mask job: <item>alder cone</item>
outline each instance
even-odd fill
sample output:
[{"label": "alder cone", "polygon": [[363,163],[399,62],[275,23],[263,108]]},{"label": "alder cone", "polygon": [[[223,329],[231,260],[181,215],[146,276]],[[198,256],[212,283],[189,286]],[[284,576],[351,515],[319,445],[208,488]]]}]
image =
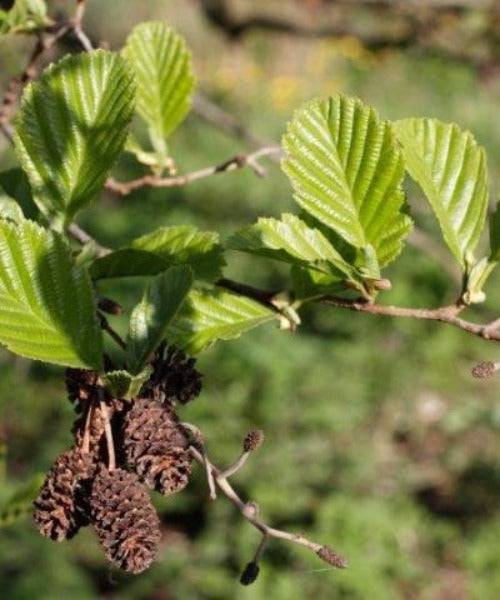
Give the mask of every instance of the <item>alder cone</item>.
[{"label": "alder cone", "polygon": [[121,469],[109,471],[103,466],[95,478],[92,488],[90,500],[92,522],[100,542],[108,559],[114,564],[125,571],[136,574],[142,572],[151,565],[157,554],[161,536],[159,519],[146,491],[140,483],[136,475]]},{"label": "alder cone", "polygon": [[195,367],[196,361],[178,349],[161,344],[152,362],[153,372],[145,388],[145,395],[160,402],[172,404],[178,402],[184,405],[196,398],[201,393],[201,375]]},{"label": "alder cone", "polygon": [[137,398],[125,418],[123,433],[123,447],[127,463],[131,466],[144,483],[151,488],[165,495],[169,495],[182,490],[187,485],[191,472],[191,458],[188,451],[189,441],[175,414],[171,408],[148,398]]},{"label": "alder cone", "polygon": [[34,520],[41,534],[46,537],[59,542],[74,536],[81,527],[88,524],[87,508],[84,490],[84,481],[88,478],[90,461],[88,456],[84,456],[78,448],[72,448],[59,456],[53,465],[37,498],[34,502]]}]

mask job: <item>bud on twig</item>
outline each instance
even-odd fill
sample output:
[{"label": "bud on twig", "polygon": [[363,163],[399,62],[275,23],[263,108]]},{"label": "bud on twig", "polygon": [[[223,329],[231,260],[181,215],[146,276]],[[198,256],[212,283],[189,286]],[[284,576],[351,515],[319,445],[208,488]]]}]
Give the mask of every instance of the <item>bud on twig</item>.
[{"label": "bud on twig", "polygon": [[252,561],[247,564],[241,575],[240,579],[240,583],[246,586],[251,584],[255,582],[259,574],[260,570],[259,566],[256,562]]},{"label": "bud on twig", "polygon": [[122,307],[116,302],[108,298],[99,298],[98,304],[98,308],[102,311],[108,314],[117,316],[122,314]]},{"label": "bud on twig", "polygon": [[340,555],[329,546],[322,546],[316,553],[320,559],[329,564],[337,568],[346,568],[348,564],[347,559],[346,559]]},{"label": "bud on twig", "polygon": [[483,361],[475,365],[471,372],[474,378],[479,379],[487,379],[491,378],[500,367],[500,363],[495,363],[491,361]]},{"label": "bud on twig", "polygon": [[243,511],[243,515],[247,518],[253,519],[257,517],[259,515],[260,509],[258,505],[254,502],[247,502],[244,507]]},{"label": "bud on twig", "polygon": [[258,449],[262,444],[264,440],[264,434],[263,430],[255,429],[248,432],[244,439],[243,444],[243,448],[245,452],[252,452]]}]

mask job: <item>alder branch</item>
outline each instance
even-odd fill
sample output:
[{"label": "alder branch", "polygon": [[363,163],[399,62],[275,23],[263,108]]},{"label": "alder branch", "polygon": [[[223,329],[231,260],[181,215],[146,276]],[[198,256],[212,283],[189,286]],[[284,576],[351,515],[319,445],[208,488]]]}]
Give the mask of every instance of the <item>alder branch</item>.
[{"label": "alder branch", "polygon": [[63,37],[72,30],[86,51],[93,50],[92,45],[81,27],[86,8],[86,0],[77,0],[77,6],[73,18],[54,25],[50,25],[37,34],[37,40],[22,74],[11,79],[7,86],[7,89],[0,104],[0,129],[9,141],[13,142],[13,129],[10,123],[19,97],[25,86],[35,79],[38,75],[41,61],[48,51]]},{"label": "alder branch", "polygon": [[[376,304],[361,300],[352,300],[344,298],[331,296],[324,296],[310,302],[331,306],[337,308],[383,316],[394,317],[410,318],[443,322],[486,340],[500,341],[500,324],[498,319],[485,324],[480,324],[468,321],[457,316],[467,307],[459,301],[453,305],[432,309],[411,308]],[[252,299],[273,310],[277,310],[273,301],[277,294],[272,292],[256,288],[227,279],[221,279],[216,282],[216,285]]]},{"label": "alder branch", "polygon": [[459,303],[452,305],[435,309],[428,309],[410,308],[387,305],[370,304],[365,302],[353,301],[348,300],[331,296],[325,296],[319,301],[323,304],[344,309],[378,315],[393,317],[411,318],[425,320],[431,320],[446,323],[467,332],[480,337],[486,340],[500,341],[500,331],[496,325],[496,319],[493,323],[480,324],[474,323],[461,318],[457,315],[465,308],[465,305]]},{"label": "alder branch", "polygon": [[[323,560],[338,568],[344,568],[348,565],[346,559],[330,548],[321,544],[312,541],[301,535],[281,530],[271,527],[259,518],[258,514],[259,512],[256,503],[248,503],[244,502],[232,486],[221,470],[214,465],[208,457],[197,448],[193,444],[190,448],[190,452],[194,459],[204,468],[208,463],[214,482],[218,488],[240,512],[245,519],[258,530],[266,538],[275,538],[290,542],[304,547],[312,551]],[[262,549],[255,554],[259,559]]]},{"label": "alder branch", "polygon": [[160,177],[153,175],[147,175],[137,179],[125,182],[119,182],[112,178],[108,179],[105,185],[106,189],[120,195],[127,195],[136,190],[145,187],[162,188],[181,187],[202,179],[218,174],[232,171],[248,167],[252,169],[256,175],[263,177],[266,175],[266,171],[258,162],[260,158],[276,155],[280,155],[282,151],[280,146],[267,146],[248,154],[238,154],[219,164],[211,166],[185,174],[167,177]]}]

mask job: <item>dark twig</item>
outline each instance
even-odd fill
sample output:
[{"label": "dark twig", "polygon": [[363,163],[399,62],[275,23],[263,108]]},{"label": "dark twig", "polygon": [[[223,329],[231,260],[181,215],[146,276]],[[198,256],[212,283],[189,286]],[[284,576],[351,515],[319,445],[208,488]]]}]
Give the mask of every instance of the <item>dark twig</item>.
[{"label": "dark twig", "polygon": [[101,327],[116,343],[119,346],[124,350],[126,350],[127,346],[125,341],[121,337],[111,326],[105,316],[99,311],[99,315]]}]

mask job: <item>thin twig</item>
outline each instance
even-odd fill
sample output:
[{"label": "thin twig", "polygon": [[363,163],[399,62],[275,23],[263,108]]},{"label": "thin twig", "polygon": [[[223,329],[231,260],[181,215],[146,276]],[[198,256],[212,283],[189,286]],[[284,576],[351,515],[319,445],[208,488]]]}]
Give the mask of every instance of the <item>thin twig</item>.
[{"label": "thin twig", "polygon": [[127,348],[127,344],[119,334],[112,328],[107,319],[100,311],[99,315],[101,327],[116,343],[119,346],[124,350],[128,349]]},{"label": "thin twig", "polygon": [[348,300],[331,296],[326,296],[321,299],[321,303],[338,308],[384,316],[411,318],[437,321],[446,323],[487,340],[500,341],[500,331],[491,329],[488,324],[478,324],[462,319],[457,315],[466,307],[458,304],[434,309],[428,309],[410,308],[385,305],[370,304],[362,302]]},{"label": "thin twig", "polygon": [[258,176],[262,177],[266,174],[263,168],[257,161],[263,157],[281,154],[281,148],[278,146],[268,146],[248,154],[239,154],[219,164],[188,173],[180,175],[168,177],[160,177],[153,175],[149,175],[133,180],[126,182],[119,182],[110,177],[104,186],[109,190],[120,195],[126,195],[136,190],[147,186],[151,187],[160,188],[180,187],[216,174],[232,171],[246,167],[250,167]]},{"label": "thin twig", "polygon": [[40,33],[37,38],[37,41],[28,60],[27,66],[19,77],[14,77],[9,83],[0,106],[0,123],[2,131],[11,142],[13,132],[10,122],[13,116],[13,112],[20,94],[26,85],[35,79],[38,74],[41,58],[73,27],[68,23],[63,23],[54,30],[47,29],[47,33]]},{"label": "thin twig", "polygon": [[239,457],[232,465],[221,472],[221,476],[227,479],[232,476],[242,468],[246,463],[251,453],[243,451]]},{"label": "thin twig", "polygon": [[89,52],[94,49],[92,44],[82,27],[82,23],[86,8],[86,0],[77,0],[77,8],[73,20],[73,31],[75,35],[79,41],[85,51]]},{"label": "thin twig", "polygon": [[240,497],[222,473],[209,459],[205,457],[194,446],[190,446],[190,451],[193,457],[199,464],[204,466],[207,460],[215,482],[220,491],[237,507],[244,518],[248,521],[266,537],[281,539],[287,541],[300,545],[307,548],[317,554],[324,549],[323,545],[312,541],[301,535],[281,530],[271,527],[264,522],[257,516],[256,511],[247,511],[247,504]]},{"label": "thin twig", "polygon": [[67,231],[72,237],[82,245],[92,243],[96,251],[97,256],[100,257],[104,256],[110,253],[111,251],[110,249],[105,247],[100,244],[89,234],[75,223],[71,223],[68,227]]},{"label": "thin twig", "polygon": [[92,417],[93,409],[93,403],[89,400],[84,428],[84,432],[82,440],[81,449],[83,454],[88,454],[90,447],[90,426]]},{"label": "thin twig", "polygon": [[110,421],[109,414],[107,407],[103,398],[103,392],[100,387],[98,391],[100,399],[100,408],[104,424],[105,434],[107,446],[108,454],[108,467],[109,471],[113,471],[116,467],[116,461],[114,443],[112,430]]}]

